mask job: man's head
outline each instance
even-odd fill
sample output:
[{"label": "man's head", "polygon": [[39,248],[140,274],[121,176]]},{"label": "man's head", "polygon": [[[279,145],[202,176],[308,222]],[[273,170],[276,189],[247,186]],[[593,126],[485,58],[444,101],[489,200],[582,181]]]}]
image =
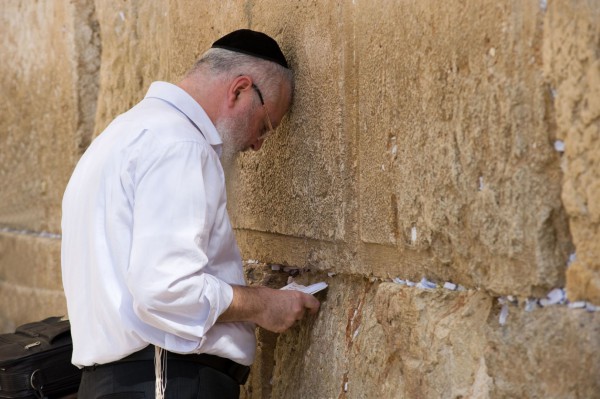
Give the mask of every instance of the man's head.
[{"label": "man's head", "polygon": [[[247,30],[238,30],[227,35],[216,41],[213,45],[197,62],[184,80],[194,80],[202,86],[195,85],[195,97],[207,112],[213,121],[224,142],[225,156],[249,149],[259,150],[272,128],[276,128],[291,105],[293,88],[293,76],[277,43],[271,38],[263,33]],[[210,92],[203,90],[210,87]]]}]

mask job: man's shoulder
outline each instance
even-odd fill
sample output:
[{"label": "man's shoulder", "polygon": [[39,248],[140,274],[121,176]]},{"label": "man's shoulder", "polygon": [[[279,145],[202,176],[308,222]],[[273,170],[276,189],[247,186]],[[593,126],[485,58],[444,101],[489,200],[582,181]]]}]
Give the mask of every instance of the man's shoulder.
[{"label": "man's shoulder", "polygon": [[178,142],[185,141],[196,142],[201,145],[208,144],[200,130],[181,112],[167,103],[159,99],[147,98],[125,113],[119,116],[114,122],[118,124],[134,125],[136,130],[153,132],[158,140],[166,142]]}]

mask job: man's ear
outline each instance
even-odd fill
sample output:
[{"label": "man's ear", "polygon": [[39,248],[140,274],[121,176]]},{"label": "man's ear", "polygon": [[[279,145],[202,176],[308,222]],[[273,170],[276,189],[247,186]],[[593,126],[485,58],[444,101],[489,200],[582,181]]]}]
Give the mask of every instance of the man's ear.
[{"label": "man's ear", "polygon": [[248,90],[251,90],[252,86],[252,81],[250,77],[246,75],[242,75],[237,77],[230,83],[227,94],[227,106],[231,107],[235,106],[241,93]]}]

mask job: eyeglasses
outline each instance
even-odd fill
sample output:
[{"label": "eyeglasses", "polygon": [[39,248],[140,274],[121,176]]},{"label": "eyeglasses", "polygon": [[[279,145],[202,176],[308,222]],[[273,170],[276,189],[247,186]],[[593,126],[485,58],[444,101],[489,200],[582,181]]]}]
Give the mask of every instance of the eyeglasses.
[{"label": "eyeglasses", "polygon": [[259,97],[259,99],[264,110],[266,115],[267,124],[268,130],[260,136],[259,135],[258,140],[264,140],[275,131],[273,127],[270,119],[268,110],[264,102],[262,94],[258,87],[253,83],[251,87],[255,90]]}]

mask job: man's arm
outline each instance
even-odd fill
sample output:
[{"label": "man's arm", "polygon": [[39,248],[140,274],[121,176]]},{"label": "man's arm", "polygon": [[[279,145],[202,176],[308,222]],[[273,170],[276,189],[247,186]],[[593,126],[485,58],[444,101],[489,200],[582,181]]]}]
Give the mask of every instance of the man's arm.
[{"label": "man's arm", "polygon": [[233,299],[231,304],[225,312],[219,317],[218,322],[250,321],[270,331],[277,332],[282,332],[288,329],[297,321],[302,319],[307,311],[314,315],[318,310],[321,304],[314,296],[297,291],[272,289],[265,287],[255,287],[233,286]]}]

